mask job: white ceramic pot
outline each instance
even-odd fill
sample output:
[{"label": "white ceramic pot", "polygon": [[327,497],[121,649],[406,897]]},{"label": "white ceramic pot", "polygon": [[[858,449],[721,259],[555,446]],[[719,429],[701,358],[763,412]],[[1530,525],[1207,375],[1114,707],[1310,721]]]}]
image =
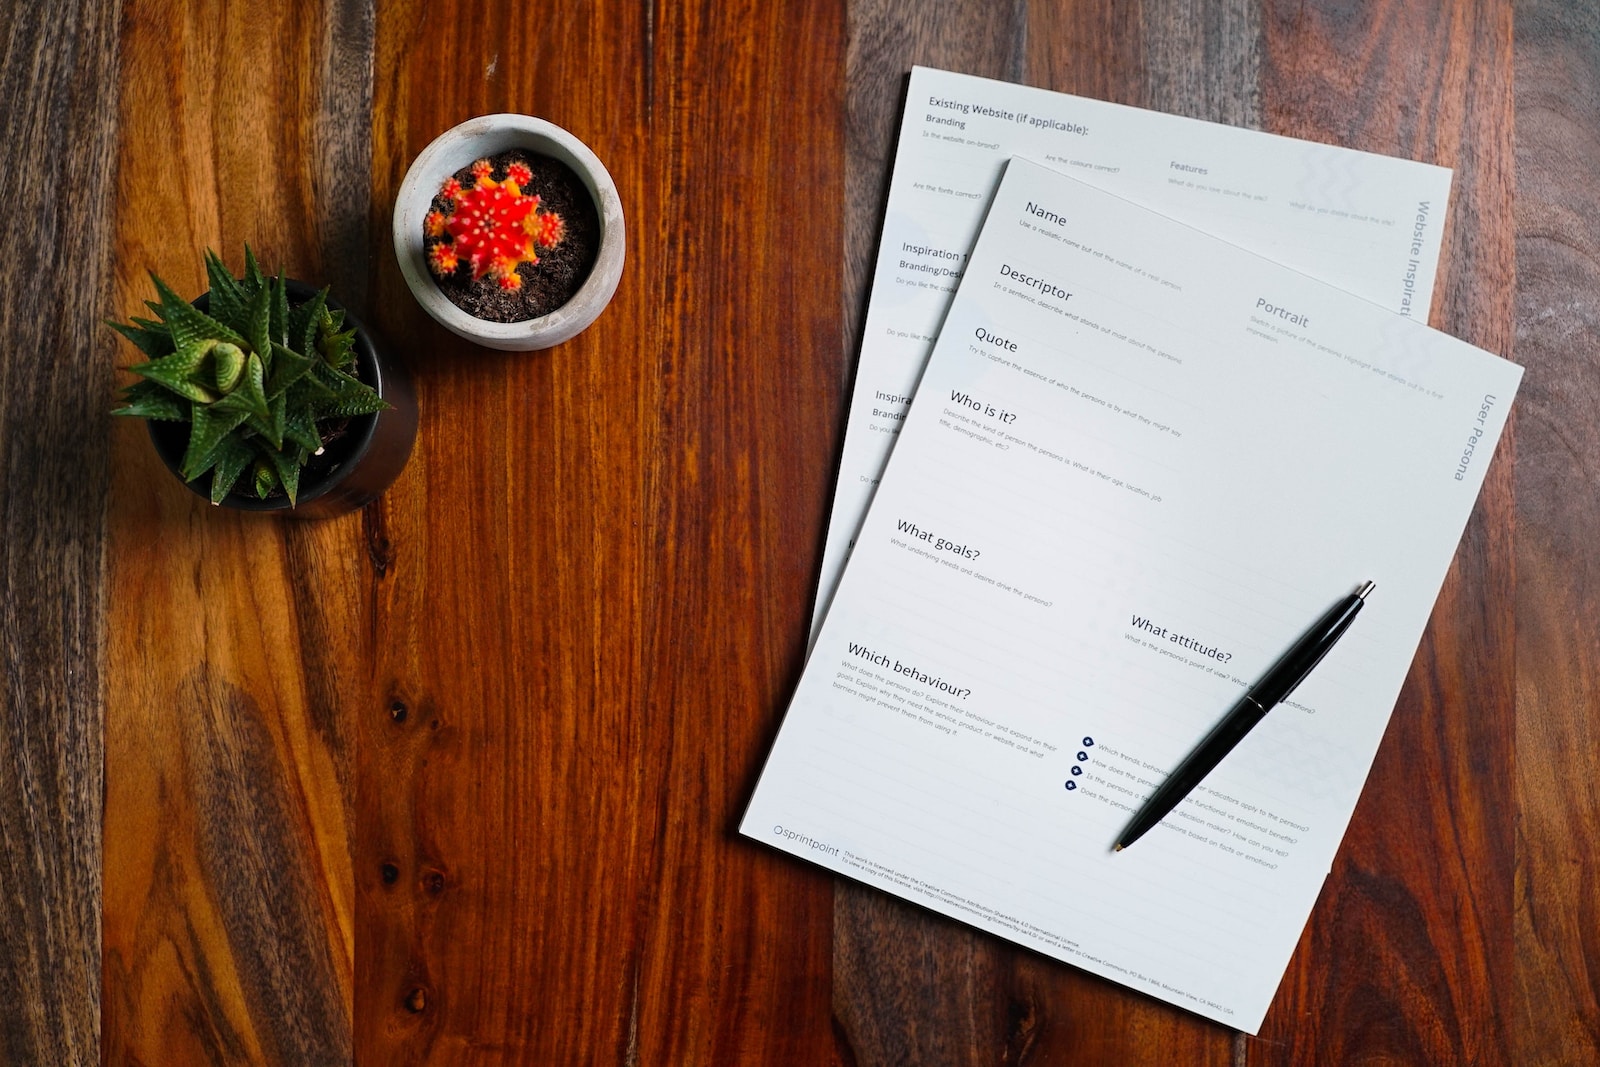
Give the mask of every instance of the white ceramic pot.
[{"label": "white ceramic pot", "polygon": [[[393,239],[399,266],[415,298],[434,319],[453,332],[484,347],[509,351],[529,351],[551,347],[572,338],[592,323],[612,298],[621,276],[625,254],[624,216],[615,184],[602,163],[588,147],[569,132],[549,122],[521,114],[495,114],[475,118],[447,130],[426,147],[411,164],[398,194],[393,217]],[[516,147],[565,162],[582,180],[594,200],[600,222],[600,245],[594,266],[584,284],[565,305],[539,318],[512,323],[492,322],[469,315],[444,296],[435,283],[426,263],[423,223],[441,183],[454,172],[476,161]]]}]

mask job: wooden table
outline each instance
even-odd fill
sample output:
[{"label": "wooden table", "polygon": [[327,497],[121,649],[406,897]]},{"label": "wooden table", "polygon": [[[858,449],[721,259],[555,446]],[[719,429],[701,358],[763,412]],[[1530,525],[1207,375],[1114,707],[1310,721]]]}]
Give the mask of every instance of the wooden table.
[{"label": "wooden table", "polygon": [[[62,2],[6,6],[0,380],[0,861],[0,1064],[335,1064],[1576,1064],[1600,1062],[1600,893],[1596,893],[1600,531],[1600,17],[1560,0],[1383,2],[1142,0],[505,4],[356,0]],[[1456,168],[1432,324],[1528,366],[1524,389],[1343,847],[1260,1037],[1252,1040],[740,840],[733,830],[799,669],[905,72],[914,61],[1435,162]],[[417,379],[424,422],[411,467],[380,503],[324,524],[277,522],[211,510],[166,476],[136,426],[107,419],[116,367],[133,357],[100,321],[138,311],[149,268],[194,293],[207,245],[238,266],[244,242],[293,275],[329,284],[400,350]],[[580,134],[610,166],[628,211],[629,261],[616,301],[591,331],[544,355],[501,356],[467,347],[427,321],[403,285],[387,237],[393,197],[409,161],[435,134],[470,115],[503,110],[538,113]]]}]

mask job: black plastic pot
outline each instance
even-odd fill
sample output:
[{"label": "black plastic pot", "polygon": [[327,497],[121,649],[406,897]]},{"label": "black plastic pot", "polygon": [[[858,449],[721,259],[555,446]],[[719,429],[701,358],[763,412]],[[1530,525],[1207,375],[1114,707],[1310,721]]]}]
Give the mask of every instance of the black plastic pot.
[{"label": "black plastic pot", "polygon": [[[331,468],[316,476],[308,469],[303,474],[293,508],[285,495],[263,499],[233,490],[223,499],[222,506],[248,511],[275,512],[293,518],[317,519],[337,516],[359,508],[380,496],[401,473],[413,449],[418,423],[417,407],[409,376],[401,363],[384,352],[358,318],[329,296],[327,307],[345,311],[345,325],[357,329],[355,374],[392,406],[379,412],[350,419],[342,435],[328,443],[326,455],[334,461]],[[147,420],[152,443],[168,468],[182,481],[181,464],[188,443],[189,423]],[[319,289],[291,279],[285,282],[290,301],[297,306],[313,298]],[[186,484],[190,490],[210,502],[210,477],[203,476]],[[192,303],[203,311],[209,307],[209,294],[203,294]]]}]

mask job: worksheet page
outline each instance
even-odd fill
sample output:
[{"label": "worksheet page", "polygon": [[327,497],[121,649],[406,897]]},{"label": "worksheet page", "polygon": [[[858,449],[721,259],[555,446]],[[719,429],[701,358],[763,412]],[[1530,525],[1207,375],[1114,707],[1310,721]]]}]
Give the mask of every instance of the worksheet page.
[{"label": "worksheet page", "polygon": [[815,619],[823,616],[975,239],[1003,165],[1014,154],[1022,155],[1169,215],[1411,317],[1427,321],[1450,183],[1449,169],[958,74],[916,67],[910,77],[819,583]]},{"label": "worksheet page", "polygon": [[[1521,368],[1384,308],[1038,164],[1010,162],[854,550],[742,825],[743,834],[1242,1030],[1257,1031],[1329,868],[1472,507],[1520,379]],[[1327,657],[1158,827],[1120,854],[1110,848],[1143,800],[1314,620],[1367,579],[1377,583],[1358,619]]]}]

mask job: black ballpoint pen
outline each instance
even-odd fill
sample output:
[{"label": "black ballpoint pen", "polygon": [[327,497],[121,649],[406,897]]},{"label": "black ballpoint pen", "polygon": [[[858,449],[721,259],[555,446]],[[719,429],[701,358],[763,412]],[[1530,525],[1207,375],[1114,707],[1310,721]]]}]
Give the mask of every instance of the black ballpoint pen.
[{"label": "black ballpoint pen", "polygon": [[1266,714],[1290,695],[1347,630],[1375,585],[1369,580],[1321,617],[1277,662],[1167,778],[1145,802],[1119,838],[1112,851],[1122,851],[1157,824],[1202,781]]}]

